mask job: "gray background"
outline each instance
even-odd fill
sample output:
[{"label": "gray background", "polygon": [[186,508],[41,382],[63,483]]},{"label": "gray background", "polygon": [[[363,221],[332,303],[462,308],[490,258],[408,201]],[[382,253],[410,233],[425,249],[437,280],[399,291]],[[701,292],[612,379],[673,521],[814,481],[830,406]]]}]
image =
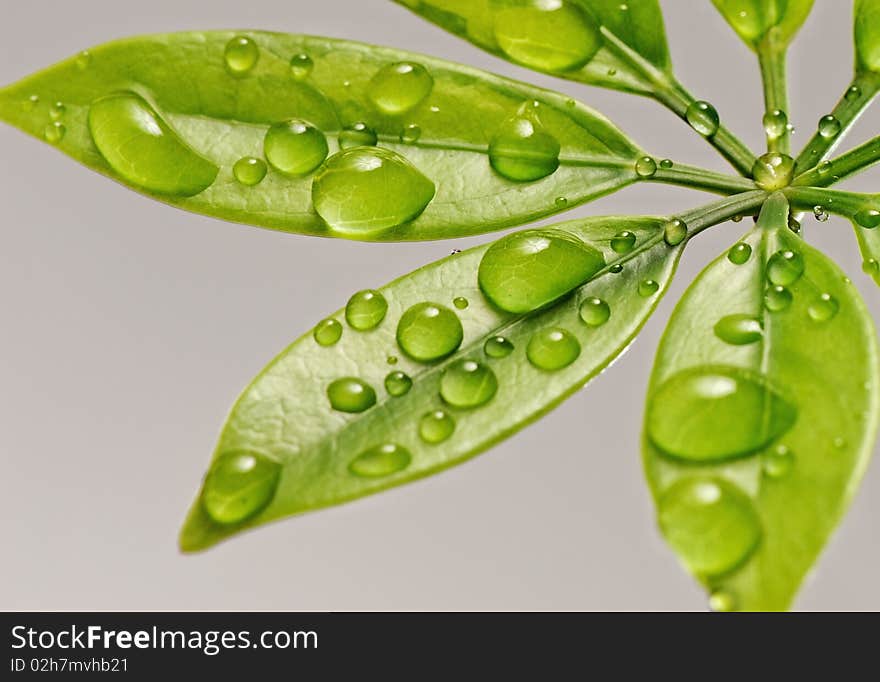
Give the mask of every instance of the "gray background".
[{"label": "gray background", "polygon": [[[441,475],[344,506],[274,524],[194,557],[179,555],[176,534],[203,472],[228,408],[239,391],[285,345],[358,289],[378,285],[450,252],[488,239],[393,245],[362,244],[272,233],[195,216],[150,201],[84,169],[47,146],[2,126],[0,299],[3,321],[0,361],[0,538],[3,548],[0,609],[703,609],[705,600],[658,537],[640,466],[638,438],[644,391],[659,335],[678,295],[703,265],[735,239],[741,228],[728,224],[701,236],[688,250],[671,291],[632,349],[609,371],[544,419],[483,456]],[[383,0],[242,0],[121,2],[113,0],[3,2],[1,82],[10,82],[89,46],[130,34],[207,28],[255,28],[353,38],[447,57],[566,91],[604,112],[655,154],[726,170],[712,149],[652,101],[539,76],[496,59]],[[760,86],[755,61],[706,0],[668,0],[663,3],[674,62],[680,79],[699,97],[709,99],[754,149],[762,145]],[[801,609],[880,609],[880,550],[876,520],[880,513],[880,466],[873,464],[854,504],[797,603]],[[798,149],[851,78],[851,12],[841,0],[820,0],[791,52],[790,73]],[[661,186],[630,188],[568,214],[674,213],[711,197]],[[880,316],[880,291],[863,275],[850,227],[837,218],[821,225],[808,220],[808,238],[827,250],[854,278],[874,313]],[[867,139],[880,128],[880,109],[862,119],[851,141]],[[876,171],[851,182],[852,188],[877,191]]]}]

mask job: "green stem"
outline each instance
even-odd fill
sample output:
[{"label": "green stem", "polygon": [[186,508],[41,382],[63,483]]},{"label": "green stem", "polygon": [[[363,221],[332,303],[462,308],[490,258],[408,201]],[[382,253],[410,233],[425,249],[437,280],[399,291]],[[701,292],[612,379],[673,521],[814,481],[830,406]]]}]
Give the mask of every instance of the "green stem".
[{"label": "green stem", "polygon": [[[763,86],[766,113],[777,111],[784,112],[788,117],[789,111],[786,74],[786,47],[775,41],[776,31],[769,31],[766,38],[758,45],[757,50]],[[790,153],[790,131],[786,126],[779,136],[767,136],[768,151],[775,151],[786,155]]]},{"label": "green stem", "polygon": [[880,75],[872,72],[857,74],[831,113],[840,123],[840,132],[832,137],[824,137],[817,131],[812,138],[800,153],[796,161],[796,172],[801,173],[817,166],[828,157],[842,140],[861,114],[868,106],[880,90]]},{"label": "green stem", "polygon": [[792,184],[796,186],[829,187],[849,176],[865,170],[880,161],[880,137],[876,137],[834,159],[809,170],[796,177]]},{"label": "green stem", "polygon": [[[630,66],[651,86],[653,98],[668,108],[680,118],[686,121],[686,114],[688,107],[697,100],[670,74],[659,69],[645,59],[603,26],[601,30],[605,41],[605,45]],[[749,177],[756,157],[748,147],[721,124],[715,134],[705,138],[724,158],[728,160],[741,175]]]},{"label": "green stem", "polygon": [[682,186],[720,194],[728,195],[751,191],[757,188],[751,179],[717,173],[693,166],[677,163],[668,169],[660,165],[653,176],[645,179],[650,181]]},{"label": "green stem", "polygon": [[679,218],[688,226],[688,239],[708,228],[726,221],[736,216],[756,215],[767,198],[767,193],[762,190],[755,190],[734,195],[680,214]]},{"label": "green stem", "polygon": [[799,187],[790,186],[782,191],[793,207],[804,208],[822,207],[825,211],[850,218],[864,210],[877,209],[880,205],[880,195],[847,192],[814,187]]}]

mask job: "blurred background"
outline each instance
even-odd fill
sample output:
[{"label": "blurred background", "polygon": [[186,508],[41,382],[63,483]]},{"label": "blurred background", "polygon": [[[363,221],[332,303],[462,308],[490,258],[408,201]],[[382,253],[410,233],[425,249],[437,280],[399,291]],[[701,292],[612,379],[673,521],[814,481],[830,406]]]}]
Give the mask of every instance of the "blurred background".
[{"label": "blurred background", "polygon": [[[706,598],[677,564],[655,530],[654,513],[642,475],[639,450],[643,397],[658,340],[675,300],[706,262],[736,240],[743,227],[731,223],[707,232],[689,246],[672,289],[631,349],[610,369],[548,416],[490,452],[443,474],[353,503],[264,527],[200,555],[182,556],[176,548],[176,534],[206,468],[221,426],[236,395],[272,357],[360,288],[375,287],[435,259],[494,237],[430,243],[366,244],[273,233],[191,215],[146,199],[78,166],[48,146],[1,125],[0,297],[3,325],[0,348],[0,532],[4,553],[0,609],[170,610],[535,609],[705,610]],[[138,33],[220,28],[249,28],[356,39],[440,56],[560,90],[601,110],[653,154],[724,171],[727,166],[705,142],[653,101],[538,75],[496,59],[384,0],[243,0],[119,2],[114,0],[4,2],[0,83],[8,83],[98,43]],[[675,73],[697,97],[714,102],[724,122],[755,149],[763,146],[761,89],[756,60],[707,1],[663,1]],[[880,465],[874,462],[845,520],[795,604],[806,610],[880,610]],[[800,149],[852,76],[851,3],[819,0],[789,54],[794,148]],[[632,187],[571,212],[561,219],[596,214],[670,214],[711,200],[711,196],[658,185]],[[807,218],[806,234],[849,273],[880,320],[880,291],[864,274],[850,225],[836,217],[823,224]],[[880,132],[878,105],[861,119],[844,149]],[[877,192],[877,169],[849,182],[848,189]]]}]

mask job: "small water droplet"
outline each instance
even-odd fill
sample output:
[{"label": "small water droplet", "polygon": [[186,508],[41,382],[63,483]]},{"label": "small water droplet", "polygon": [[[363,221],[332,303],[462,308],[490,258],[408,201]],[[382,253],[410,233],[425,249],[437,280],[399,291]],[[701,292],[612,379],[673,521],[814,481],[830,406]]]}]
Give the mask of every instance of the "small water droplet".
[{"label": "small water droplet", "polygon": [[457,297],[453,299],[453,303],[454,307],[460,310],[467,309],[469,305],[469,301],[463,297]]},{"label": "small water droplet", "polygon": [[746,345],[760,341],[763,336],[763,326],[761,320],[746,314],[732,314],[721,318],[714,326],[714,333],[721,340],[732,345]]},{"label": "small water droplet", "polygon": [[685,222],[676,218],[666,223],[664,227],[664,241],[670,246],[675,246],[684,241],[687,236],[688,229]]},{"label": "small water droplet", "polygon": [[781,110],[777,109],[764,114],[763,121],[763,125],[767,139],[774,140],[784,135],[787,129],[788,121],[786,113]]},{"label": "small water droplet", "polygon": [[363,477],[384,477],[403,470],[409,466],[412,458],[410,452],[404,447],[392,443],[388,443],[370,448],[359,454],[349,465],[349,470],[352,474]]},{"label": "small water droplet", "polygon": [[845,100],[851,102],[856,100],[861,97],[862,93],[861,89],[858,86],[854,85],[847,89],[845,96]]},{"label": "small water droplet", "polygon": [[813,209],[813,214],[816,220],[820,222],[825,222],[830,218],[828,211],[824,207],[820,205],[816,205]]},{"label": "small water droplet", "polygon": [[752,252],[751,245],[741,242],[734,245],[728,252],[727,257],[730,262],[736,265],[741,265],[746,263],[750,259]]},{"label": "small water droplet", "polygon": [[779,285],[775,285],[767,288],[764,298],[765,307],[772,312],[781,312],[787,309],[792,303],[793,297],[790,291],[783,286]]},{"label": "small water droplet", "polygon": [[766,275],[769,282],[774,285],[788,286],[794,283],[803,275],[805,268],[805,263],[803,258],[800,253],[789,250],[780,250],[772,255],[767,262]]},{"label": "small water droplet", "polygon": [[674,163],[671,159],[667,158],[666,158],[662,160],[661,159],[660,166],[662,169],[668,169],[666,170],[673,168],[674,164]]},{"label": "small water droplet", "polygon": [[45,127],[44,132],[44,139],[51,144],[57,144],[62,141],[66,133],[66,128],[60,121],[54,121]]},{"label": "small water droplet", "polygon": [[802,226],[799,220],[792,214],[790,214],[787,221],[787,226],[790,231],[798,235],[801,232]]},{"label": "small water droplet", "polygon": [[817,169],[819,173],[823,175],[832,171],[833,165],[831,161],[824,161],[820,163]]},{"label": "small water droplet", "polygon": [[246,451],[236,451],[222,454],[213,462],[206,478],[201,497],[202,506],[213,521],[222,524],[232,524],[241,522],[256,515],[270,503],[275,494],[280,476],[281,467],[278,463],[258,453]]},{"label": "small water droplet", "polygon": [[424,302],[410,307],[401,317],[397,330],[397,340],[400,347],[410,358],[422,362],[429,362],[442,359],[457,350],[463,340],[463,329],[458,317],[453,311],[439,304]]},{"label": "small water droplet", "polygon": [[861,227],[867,229],[873,229],[880,226],[880,211],[873,209],[865,209],[855,213],[853,220]]},{"label": "small water droplet", "polygon": [[782,478],[787,475],[792,468],[794,463],[794,456],[790,449],[784,445],[778,445],[765,453],[762,458],[762,468],[764,472],[768,477],[777,479]]},{"label": "small water droplet", "polygon": [[649,178],[655,176],[657,169],[657,165],[654,159],[649,156],[643,156],[638,159],[635,164],[635,171],[638,176],[642,178]]},{"label": "small water droplet", "polygon": [[325,347],[331,346],[337,343],[341,337],[343,330],[341,323],[331,317],[323,320],[314,328],[313,337],[318,344]]},{"label": "small water droplet", "polygon": [[818,131],[820,136],[825,139],[833,139],[841,132],[841,122],[831,114],[823,116],[819,121],[818,126]]},{"label": "small water droplet", "polygon": [[267,166],[265,162],[260,159],[253,157],[245,157],[238,160],[234,165],[233,170],[233,174],[236,180],[243,185],[248,186],[254,186],[260,183],[265,177],[267,173]]},{"label": "small water droplet", "polygon": [[40,102],[40,96],[33,94],[35,95],[31,95],[22,102],[22,109],[29,112],[34,110]]},{"label": "small water droplet", "polygon": [[395,365],[398,363],[398,359],[396,356],[390,355],[386,358],[386,360],[387,364],[391,365]]},{"label": "small water droplet", "polygon": [[253,40],[245,36],[236,36],[227,43],[225,50],[225,60],[228,70],[235,75],[244,75],[253,69],[256,65],[260,56],[259,48]]},{"label": "small water droplet", "polygon": [[455,429],[455,423],[454,418],[443,410],[435,410],[422,416],[419,423],[419,435],[422,440],[430,444],[436,444],[444,441],[451,437]]},{"label": "small water droplet", "polygon": [[732,612],[737,610],[737,601],[735,596],[731,592],[724,590],[717,590],[712,592],[709,598],[709,607],[711,611],[722,613]]},{"label": "small water droplet", "polygon": [[92,56],[90,52],[86,50],[79,53],[76,59],[76,66],[81,70],[86,70],[90,65],[92,60]]},{"label": "small water droplet", "polygon": [[293,119],[288,121],[272,125],[268,130],[264,139],[264,150],[265,156],[270,165],[282,174],[294,177],[309,174],[319,167],[327,156],[329,150],[326,138],[322,132],[308,122],[300,119]]},{"label": "small water droplet", "polygon": [[591,297],[584,300],[579,307],[579,315],[582,321],[587,325],[591,327],[598,327],[604,324],[609,320],[611,313],[611,309],[607,302],[597,297]]},{"label": "small water droplet", "polygon": [[864,260],[862,264],[862,268],[865,273],[870,275],[874,275],[880,273],[880,262],[873,258],[869,258]]},{"label": "small water droplet", "polygon": [[638,295],[645,298],[652,296],[658,292],[660,287],[658,283],[651,279],[641,280],[638,286]]},{"label": "small water droplet", "polygon": [[554,201],[555,206],[558,208],[563,208],[567,206],[568,202],[567,198],[563,196],[558,196]]},{"label": "small water droplet", "polygon": [[338,411],[349,413],[360,413],[372,407],[376,402],[376,394],[373,388],[365,382],[357,378],[351,377],[346,377],[332,381],[327,388],[327,395],[332,408]]},{"label": "small water droplet", "polygon": [[387,299],[379,292],[374,290],[363,290],[354,294],[349,300],[345,309],[346,322],[353,328],[360,331],[365,331],[373,329],[379,325],[385,317],[388,307]]},{"label": "small water droplet", "polygon": [[565,329],[554,327],[541,330],[535,333],[529,341],[526,351],[529,362],[537,368],[548,371],[555,371],[571,365],[580,355],[581,347],[576,337]]},{"label": "small water droplet", "polygon": [[339,144],[341,149],[347,149],[360,146],[375,146],[378,141],[378,137],[375,131],[368,126],[365,122],[360,121],[355,123],[341,131],[339,135]]},{"label": "small water droplet", "polygon": [[405,395],[411,388],[413,383],[411,378],[405,373],[401,371],[395,371],[388,374],[385,379],[384,383],[387,393],[392,396],[397,397]]},{"label": "small water droplet", "polygon": [[720,120],[717,110],[709,103],[705,101],[695,101],[689,105],[686,111],[685,117],[690,126],[701,135],[705,137],[710,137],[716,134],[719,128]]},{"label": "small water droplet", "polygon": [[422,131],[420,126],[414,123],[406,125],[400,135],[400,141],[405,144],[413,144],[418,141],[421,135]]},{"label": "small water droplet", "polygon": [[788,155],[775,152],[769,152],[757,158],[752,169],[752,176],[759,187],[767,191],[775,191],[788,186],[794,177],[795,165],[794,159]]},{"label": "small water droplet", "polygon": [[445,402],[454,407],[462,409],[470,409],[484,405],[492,399],[497,391],[498,386],[497,379],[493,371],[487,366],[472,360],[460,359],[449,365],[442,375],[440,383],[440,393]]},{"label": "small water droplet", "polygon": [[412,62],[396,62],[388,65],[379,70],[368,83],[368,94],[371,101],[380,112],[392,116],[398,116],[406,113],[414,109],[426,99],[433,89],[434,81],[431,75],[422,65]]},{"label": "small water droplet", "polygon": [[496,359],[507,357],[513,352],[515,345],[503,336],[494,336],[487,339],[484,345],[484,351],[487,356]]},{"label": "small water droplet", "polygon": [[618,274],[622,272],[623,270],[623,265],[618,263],[614,264],[609,267],[609,272],[613,273],[614,274]]},{"label": "small water droplet", "polygon": [[312,72],[314,65],[313,61],[309,55],[304,53],[300,53],[293,56],[290,61],[290,66],[291,74],[295,80],[301,81],[306,79]]},{"label": "small water droplet", "polygon": [[489,160],[493,169],[506,179],[516,182],[532,182],[553,174],[559,166],[560,143],[535,120],[519,114],[504,122],[492,138],[489,145]]},{"label": "small water droplet", "polygon": [[49,113],[50,117],[53,121],[57,121],[62,119],[66,112],[66,105],[62,102],[59,101],[51,106]]},{"label": "small water droplet", "polygon": [[839,310],[839,303],[834,297],[827,293],[822,293],[819,297],[808,306],[808,314],[813,321],[820,322],[825,322],[835,317]]},{"label": "small water droplet", "polygon": [[622,254],[626,254],[632,251],[635,246],[637,239],[636,235],[632,231],[625,230],[612,237],[610,241],[610,246],[615,253]]},{"label": "small water droplet", "polygon": [[658,508],[659,525],[666,539],[691,573],[703,579],[724,574],[743,564],[752,554],[760,543],[762,532],[760,520],[748,496],[733,484],[718,478],[691,477],[677,480],[660,498]]},{"label": "small water droplet", "polygon": [[736,214],[738,215],[734,215],[731,219],[732,222],[737,223],[741,222],[744,218],[744,216],[740,214]]}]

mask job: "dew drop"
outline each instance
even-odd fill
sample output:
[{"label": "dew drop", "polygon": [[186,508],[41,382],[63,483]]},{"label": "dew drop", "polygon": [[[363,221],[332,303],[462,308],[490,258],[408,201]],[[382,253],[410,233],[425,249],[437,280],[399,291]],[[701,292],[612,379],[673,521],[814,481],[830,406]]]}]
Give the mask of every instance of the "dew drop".
[{"label": "dew drop", "polygon": [[604,267],[604,258],[600,252],[567,232],[551,229],[537,229],[518,232],[499,239],[487,249],[481,260],[478,273],[479,284],[486,297],[499,308],[508,312],[523,313],[535,310],[560,298],[588,280]]},{"label": "dew drop", "polygon": [[795,165],[794,159],[787,155],[776,152],[769,152],[757,158],[752,169],[752,176],[759,187],[767,191],[775,191],[788,186],[794,177]]},{"label": "dew drop", "polygon": [[873,229],[880,226],[880,211],[873,209],[865,209],[855,213],[853,220],[861,227],[867,229]]},{"label": "dew drop", "polygon": [[339,135],[339,144],[342,149],[348,149],[360,146],[375,146],[378,141],[378,137],[375,131],[362,121],[355,123],[341,131]]},{"label": "dew drop", "polygon": [[461,359],[454,362],[444,371],[440,383],[440,395],[451,406],[462,409],[470,409],[484,405],[492,399],[497,391],[498,386],[497,379],[493,371],[486,366],[473,360]]},{"label": "dew drop", "polygon": [[636,161],[635,166],[635,171],[638,176],[642,178],[652,178],[656,173],[657,169],[657,165],[654,159],[649,156],[643,156]]},{"label": "dew drop", "polygon": [[404,447],[390,443],[372,447],[359,454],[349,465],[349,470],[352,474],[362,477],[384,477],[403,470],[409,466],[412,458],[410,452]]},{"label": "dew drop", "polygon": [[505,5],[494,11],[494,37],[502,51],[511,59],[534,69],[546,71],[569,71],[583,66],[593,57],[603,44],[603,39],[598,26],[590,16],[574,3],[567,0],[529,0],[515,5]]},{"label": "dew drop", "polygon": [[856,100],[860,98],[862,94],[861,89],[857,86],[853,85],[846,90],[845,96],[845,100],[851,102]]},{"label": "dew drop", "polygon": [[688,369],[675,374],[659,386],[649,398],[646,420],[646,430],[652,442],[668,457],[695,462],[721,461],[751,454],[763,448],[789,429],[796,420],[797,409],[768,385],[763,377],[735,367],[708,366]]},{"label": "dew drop", "polygon": [[77,68],[83,71],[87,69],[90,65],[92,61],[92,54],[88,51],[82,51],[76,58],[76,64]]},{"label": "dew drop", "polygon": [[300,81],[305,80],[312,72],[314,65],[313,61],[309,55],[304,53],[298,53],[291,58],[290,65],[291,74],[295,80]]},{"label": "dew drop", "polygon": [[688,106],[685,116],[689,125],[702,136],[709,137],[715,135],[718,130],[720,122],[718,113],[714,106],[705,101],[695,101]]},{"label": "dew drop", "polygon": [[780,138],[786,133],[788,122],[787,114],[781,110],[777,109],[767,112],[763,117],[763,125],[767,139],[774,140]]},{"label": "dew drop", "polygon": [[735,223],[737,223],[741,222],[744,218],[743,214],[738,214],[731,217],[731,221]]},{"label": "dew drop", "polygon": [[711,611],[722,613],[732,612],[737,610],[737,601],[735,596],[731,592],[724,590],[718,590],[711,593],[708,604]]},{"label": "dew drop", "polygon": [[338,411],[350,413],[360,413],[372,407],[376,402],[376,394],[373,388],[362,380],[352,377],[345,377],[331,382],[327,389],[327,395],[332,408]]},{"label": "dew drop", "polygon": [[611,313],[611,309],[607,302],[597,297],[591,297],[584,300],[579,307],[579,315],[582,321],[587,325],[591,327],[598,327],[603,325],[609,320]]},{"label": "dew drop", "polygon": [[453,299],[453,303],[454,307],[460,310],[467,309],[469,305],[469,301],[463,297],[457,297]]},{"label": "dew drop", "polygon": [[863,272],[870,275],[880,274],[880,262],[873,258],[869,258],[863,261],[862,266]]},{"label": "dew drop", "polygon": [[769,282],[774,285],[788,286],[794,283],[803,275],[805,268],[805,263],[803,258],[800,253],[789,250],[780,250],[772,255],[769,259],[767,263],[766,275]]},{"label": "dew drop", "polygon": [[794,463],[794,456],[790,449],[784,445],[778,445],[765,453],[762,458],[762,468],[764,472],[768,477],[777,479],[782,478],[788,474]]},{"label": "dew drop", "polygon": [[567,198],[563,196],[558,196],[554,201],[555,206],[558,208],[565,208],[568,204]]},{"label": "dew drop", "polygon": [[226,524],[238,523],[254,516],[266,507],[274,497],[280,476],[281,467],[277,462],[257,453],[246,451],[236,451],[223,454],[214,461],[207,475],[201,497],[202,506],[215,523]]},{"label": "dew drop", "polygon": [[410,307],[402,316],[398,325],[396,337],[400,348],[412,359],[422,362],[436,361],[448,356],[460,347],[463,337],[463,329],[458,317],[453,311],[439,304],[427,302],[423,302]]},{"label": "dew drop", "polygon": [[761,320],[752,316],[744,314],[732,314],[721,318],[714,326],[714,332],[717,337],[726,343],[733,345],[747,345],[761,340],[763,336],[763,326]]},{"label": "dew drop", "polygon": [[684,241],[687,236],[687,226],[685,222],[679,219],[673,219],[665,224],[664,229],[664,241],[670,246],[675,246]]},{"label": "dew drop", "polygon": [[526,351],[529,362],[537,368],[548,371],[555,371],[571,365],[580,355],[581,347],[576,337],[566,330],[558,327],[554,327],[537,331],[529,341]]},{"label": "dew drop", "polygon": [[273,168],[285,175],[293,177],[306,175],[318,168],[327,156],[329,150],[326,138],[322,132],[305,120],[293,119],[273,125],[268,129],[264,139],[264,151],[266,159]]},{"label": "dew drop", "polygon": [[218,173],[218,167],[199,154],[180,138],[153,107],[139,95],[132,92],[120,92],[96,100],[90,107],[88,120],[90,132],[95,145],[112,169],[127,182],[140,188],[161,194],[188,197],[200,193],[213,183]]},{"label": "dew drop", "polygon": [[517,115],[504,122],[492,138],[488,148],[490,164],[494,170],[506,179],[516,182],[532,182],[548,176],[555,172],[559,165],[560,144],[555,138],[544,130],[537,121],[522,115]]},{"label": "dew drop", "polygon": [[379,325],[385,317],[388,307],[387,299],[379,292],[374,290],[363,290],[354,294],[349,300],[345,309],[345,317],[348,324],[354,329],[361,331],[365,331],[373,329]]},{"label": "dew drop", "polygon": [[832,171],[833,165],[831,161],[824,161],[820,163],[817,169],[820,175],[824,175]]},{"label": "dew drop", "polygon": [[455,429],[455,423],[454,418],[443,410],[435,410],[422,416],[419,423],[419,436],[425,442],[431,444],[441,443],[451,437]]},{"label": "dew drop", "polygon": [[57,144],[62,141],[66,134],[66,128],[60,121],[54,121],[44,128],[44,139],[51,144]]},{"label": "dew drop", "polygon": [[50,118],[54,121],[61,120],[64,116],[67,110],[65,104],[59,101],[52,105],[49,112]]},{"label": "dew drop", "polygon": [[385,379],[384,383],[387,393],[394,397],[399,397],[405,395],[411,388],[413,383],[411,378],[405,373],[401,371],[395,371],[388,374]]},{"label": "dew drop", "polygon": [[374,105],[380,112],[392,116],[398,116],[406,113],[414,109],[426,99],[432,91],[434,83],[432,76],[422,65],[412,62],[397,62],[384,67],[375,74],[368,84],[368,96]]},{"label": "dew drop", "polygon": [[618,263],[617,263],[610,266],[609,271],[610,272],[614,274],[618,274],[622,272],[623,270],[623,265]]},{"label": "dew drop", "polygon": [[786,310],[792,303],[793,297],[790,291],[782,285],[775,285],[767,288],[764,298],[765,307],[772,312],[780,312]]},{"label": "dew drop", "polygon": [[659,291],[659,285],[655,280],[649,279],[641,281],[638,286],[638,294],[643,298],[651,297]]},{"label": "dew drop", "polygon": [[421,135],[422,131],[420,126],[416,124],[408,124],[403,130],[400,135],[400,141],[405,144],[413,144],[418,141]]},{"label": "dew drop", "polygon": [[331,346],[337,343],[341,337],[343,330],[341,323],[332,318],[327,318],[314,327],[313,336],[316,342],[320,345],[326,347]]},{"label": "dew drop", "polygon": [[484,345],[484,351],[487,356],[494,359],[500,359],[508,356],[514,351],[514,344],[502,336],[494,336],[487,339]]},{"label": "dew drop", "polygon": [[253,69],[257,63],[260,56],[259,49],[253,40],[244,36],[236,36],[227,43],[225,50],[225,60],[228,70],[235,75],[244,75]]},{"label": "dew drop", "polygon": [[667,170],[673,168],[674,164],[674,163],[671,159],[667,158],[661,160],[660,165],[661,168]]},{"label": "dew drop", "polygon": [[233,167],[233,174],[236,180],[243,185],[248,186],[254,186],[260,183],[265,177],[267,173],[267,166],[265,162],[260,159],[253,157],[245,157],[238,160]]},{"label": "dew drop", "polygon": [[403,157],[388,149],[377,147],[356,147],[344,150],[330,157],[315,177],[312,186],[312,196],[315,210],[334,231],[353,236],[361,236],[400,226],[414,220],[425,210],[435,193],[435,185]]},{"label": "dew drop", "polygon": [[831,114],[823,116],[819,121],[818,126],[818,132],[821,137],[827,140],[835,138],[841,132],[841,122]]},{"label": "dew drop", "polygon": [[626,230],[617,234],[611,238],[610,243],[611,248],[615,253],[622,254],[626,254],[632,251],[635,246],[637,239],[636,235],[630,231]]},{"label": "dew drop", "polygon": [[830,217],[828,212],[822,205],[818,205],[813,207],[813,214],[816,220],[820,222],[826,222]]},{"label": "dew drop", "polygon": [[800,222],[794,215],[790,214],[788,218],[787,225],[788,229],[793,233],[798,234],[801,232],[802,226]]},{"label": "dew drop", "polygon": [[386,358],[386,360],[387,364],[391,365],[395,365],[398,363],[398,359],[396,356],[390,355]]},{"label": "dew drop", "polygon": [[728,252],[727,257],[730,262],[736,265],[741,265],[746,263],[750,259],[752,252],[751,245],[741,242],[734,245]]},{"label": "dew drop", "polygon": [[825,322],[835,317],[839,310],[839,303],[834,297],[827,293],[822,293],[819,297],[808,306],[808,314],[811,319],[817,322]]},{"label": "dew drop", "polygon": [[22,109],[28,112],[32,111],[36,108],[40,101],[40,96],[33,94],[35,95],[31,95],[22,102]]}]

